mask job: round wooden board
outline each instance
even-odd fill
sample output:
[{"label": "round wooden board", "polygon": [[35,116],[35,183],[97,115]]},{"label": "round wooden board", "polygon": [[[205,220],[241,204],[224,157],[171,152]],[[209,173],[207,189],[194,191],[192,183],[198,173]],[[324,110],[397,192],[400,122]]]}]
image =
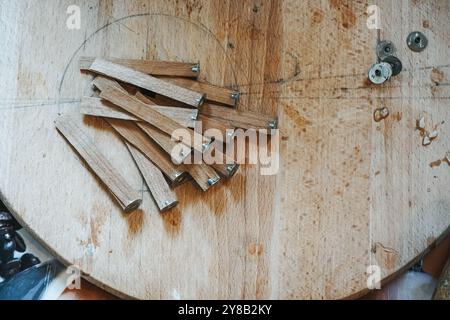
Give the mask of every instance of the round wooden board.
[{"label": "round wooden board", "polygon": [[[17,217],[54,253],[68,264],[79,265],[87,278],[119,294],[138,298],[193,299],[233,298],[258,299],[341,298],[358,295],[367,290],[368,266],[380,266],[382,279],[390,276],[416,258],[447,230],[450,221],[449,164],[441,160],[450,149],[449,130],[450,19],[448,1],[214,1],[85,1],[81,0],[53,1],[9,0],[1,4],[2,36],[0,86],[0,197]],[[235,177],[204,194],[188,184],[176,190],[181,206],[164,216],[158,213],[128,153],[116,135],[102,121],[85,119],[86,127],[100,148],[144,196],[142,210],[125,216],[111,197],[57,132],[53,123],[58,114],[77,114],[80,98],[89,93],[91,76],[79,73],[77,61],[81,55],[201,62],[201,78],[213,84],[235,86],[243,92],[238,108],[278,115],[284,136],[280,143],[280,166],[277,175],[262,176],[258,165],[242,167]],[[369,85],[366,72],[376,58],[377,31],[367,28],[367,7],[376,3],[381,10],[381,38],[393,41],[404,67],[402,73],[381,86]],[[411,52],[406,45],[407,34],[420,29],[429,39],[428,49],[420,53]],[[440,136],[427,147],[423,146],[415,123],[422,113],[429,129],[436,126]],[[70,30],[66,26],[68,5],[78,5],[81,15],[80,29]],[[387,106],[390,116],[378,123],[373,120],[374,109]]]}]

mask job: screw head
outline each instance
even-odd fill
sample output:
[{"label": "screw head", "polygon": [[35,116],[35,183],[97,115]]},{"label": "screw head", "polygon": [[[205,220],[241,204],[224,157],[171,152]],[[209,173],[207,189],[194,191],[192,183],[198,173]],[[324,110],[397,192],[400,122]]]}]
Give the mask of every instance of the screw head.
[{"label": "screw head", "polygon": [[269,129],[277,129],[277,120],[271,120],[273,121],[269,121],[268,124]]},{"label": "screw head", "polygon": [[191,67],[193,68],[191,68],[192,72],[197,73],[201,72],[200,71],[200,65],[198,64],[195,65]]},{"label": "screw head", "polygon": [[377,63],[371,66],[369,70],[368,76],[370,81],[375,84],[381,84],[388,80],[392,75],[393,72],[390,64],[385,62],[380,62],[382,63]]},{"label": "screw head", "polygon": [[216,184],[219,180],[219,178],[209,178],[207,182],[209,186],[212,186]]},{"label": "screw head", "polygon": [[395,55],[396,49],[394,45],[391,41],[387,40],[382,40],[384,41],[380,41],[377,45],[376,52],[377,50],[377,56],[382,60],[389,56]]},{"label": "screw head", "polygon": [[241,94],[239,93],[241,92],[234,92],[231,94],[231,98],[235,100],[238,100],[239,99]]},{"label": "screw head", "polygon": [[415,52],[420,52],[424,50],[427,46],[428,44],[428,40],[426,36],[422,33],[418,31],[413,31],[415,32],[410,33],[407,38],[407,44],[410,49]]}]

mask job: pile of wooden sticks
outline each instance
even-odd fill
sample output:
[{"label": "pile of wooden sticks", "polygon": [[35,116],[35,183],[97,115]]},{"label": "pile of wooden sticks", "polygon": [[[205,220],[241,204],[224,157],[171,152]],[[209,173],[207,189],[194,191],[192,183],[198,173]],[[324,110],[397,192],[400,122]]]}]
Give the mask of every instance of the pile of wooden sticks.
[{"label": "pile of wooden sticks", "polygon": [[[174,188],[190,180],[202,190],[206,191],[223,179],[231,178],[239,167],[235,160],[222,153],[224,144],[231,143],[234,128],[251,129],[277,129],[277,119],[272,117],[256,113],[240,111],[236,109],[239,92],[226,88],[214,86],[197,80],[200,70],[199,64],[177,62],[117,59],[106,59],[83,57],[80,61],[80,70],[96,75],[92,83],[96,95],[83,98],[80,107],[80,112],[86,116],[94,116],[103,118],[123,140],[143,177],[157,206],[161,212],[167,211],[178,204]],[[91,137],[83,130],[82,125],[71,116],[60,116],[56,121],[56,127],[113,195],[125,212],[131,212],[138,208],[142,202],[141,195],[129,185],[125,179],[96,146]],[[207,152],[214,153],[214,158],[224,160],[209,164],[193,161],[195,153],[203,155]],[[220,131],[222,135],[209,136],[204,133],[213,128]],[[178,138],[173,134],[181,129],[183,134]]]}]

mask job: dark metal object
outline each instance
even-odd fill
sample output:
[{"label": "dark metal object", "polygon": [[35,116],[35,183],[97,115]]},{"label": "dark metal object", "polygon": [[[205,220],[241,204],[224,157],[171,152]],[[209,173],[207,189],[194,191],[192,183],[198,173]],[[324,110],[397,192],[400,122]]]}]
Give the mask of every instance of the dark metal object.
[{"label": "dark metal object", "polygon": [[40,259],[33,255],[34,254],[27,253],[23,255],[22,255],[20,259],[21,265],[21,269],[22,271],[27,269],[35,265],[37,265],[41,263]]},{"label": "dark metal object", "polygon": [[394,45],[391,41],[387,40],[383,40],[378,43],[377,46],[376,51],[377,49],[377,56],[382,60],[386,58],[387,57],[394,55],[396,51],[396,49]]},{"label": "dark metal object", "polygon": [[37,300],[43,296],[52,280],[60,273],[64,271],[64,266],[56,260],[52,260],[35,266],[34,266],[22,272],[16,274],[4,282],[0,284],[0,300]]},{"label": "dark metal object", "polygon": [[410,49],[415,52],[420,52],[426,48],[428,44],[428,40],[426,36],[422,33],[418,31],[413,31],[415,32],[410,33],[407,38],[407,44]]},{"label": "dark metal object", "polygon": [[390,64],[392,68],[392,76],[395,76],[399,74],[402,70],[402,64],[400,60],[397,57],[393,56],[389,56],[385,58],[382,61]]},{"label": "dark metal object", "polygon": [[12,259],[7,262],[1,264],[0,267],[0,276],[5,279],[7,279],[11,277],[20,272],[21,268],[21,261],[18,259]]}]

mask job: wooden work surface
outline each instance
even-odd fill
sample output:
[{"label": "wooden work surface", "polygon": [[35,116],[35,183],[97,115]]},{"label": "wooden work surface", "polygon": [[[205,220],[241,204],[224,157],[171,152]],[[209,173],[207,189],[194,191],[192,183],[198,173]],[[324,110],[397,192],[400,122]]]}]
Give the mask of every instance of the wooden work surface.
[{"label": "wooden work surface", "polygon": [[[449,1],[251,1],[85,1],[77,0],[57,1],[7,0],[0,3],[0,94],[0,197],[13,212],[50,250],[67,263],[80,265],[87,278],[123,296],[176,299],[181,298],[340,298],[357,296],[366,290],[368,265],[380,265],[383,279],[400,270],[422,253],[448,229],[450,222],[450,166],[445,162],[438,163],[450,149],[450,36]],[[176,190],[181,205],[171,213],[163,216],[158,213],[127,150],[104,122],[89,119],[84,121],[101,149],[144,196],[143,209],[127,217],[54,128],[54,121],[58,114],[77,113],[81,96],[89,92],[91,76],[80,74],[77,62],[80,56],[104,56],[201,62],[201,79],[214,84],[238,88],[242,93],[239,109],[278,115],[285,135],[280,144],[280,170],[276,176],[261,176],[257,165],[242,167],[234,178],[204,194],[188,184]],[[370,85],[366,79],[367,70],[375,60],[376,31],[366,28],[367,5],[379,3],[382,23],[381,38],[393,41],[404,66],[402,73],[381,86]],[[423,114],[430,126],[439,124],[439,136],[428,148],[422,145],[415,121]],[[428,36],[429,47],[421,53],[411,52],[406,45],[407,34],[418,29]],[[66,28],[67,7],[74,4],[81,8],[81,30],[70,30]],[[373,119],[373,110],[384,105],[390,110],[390,116],[377,124]]]}]

